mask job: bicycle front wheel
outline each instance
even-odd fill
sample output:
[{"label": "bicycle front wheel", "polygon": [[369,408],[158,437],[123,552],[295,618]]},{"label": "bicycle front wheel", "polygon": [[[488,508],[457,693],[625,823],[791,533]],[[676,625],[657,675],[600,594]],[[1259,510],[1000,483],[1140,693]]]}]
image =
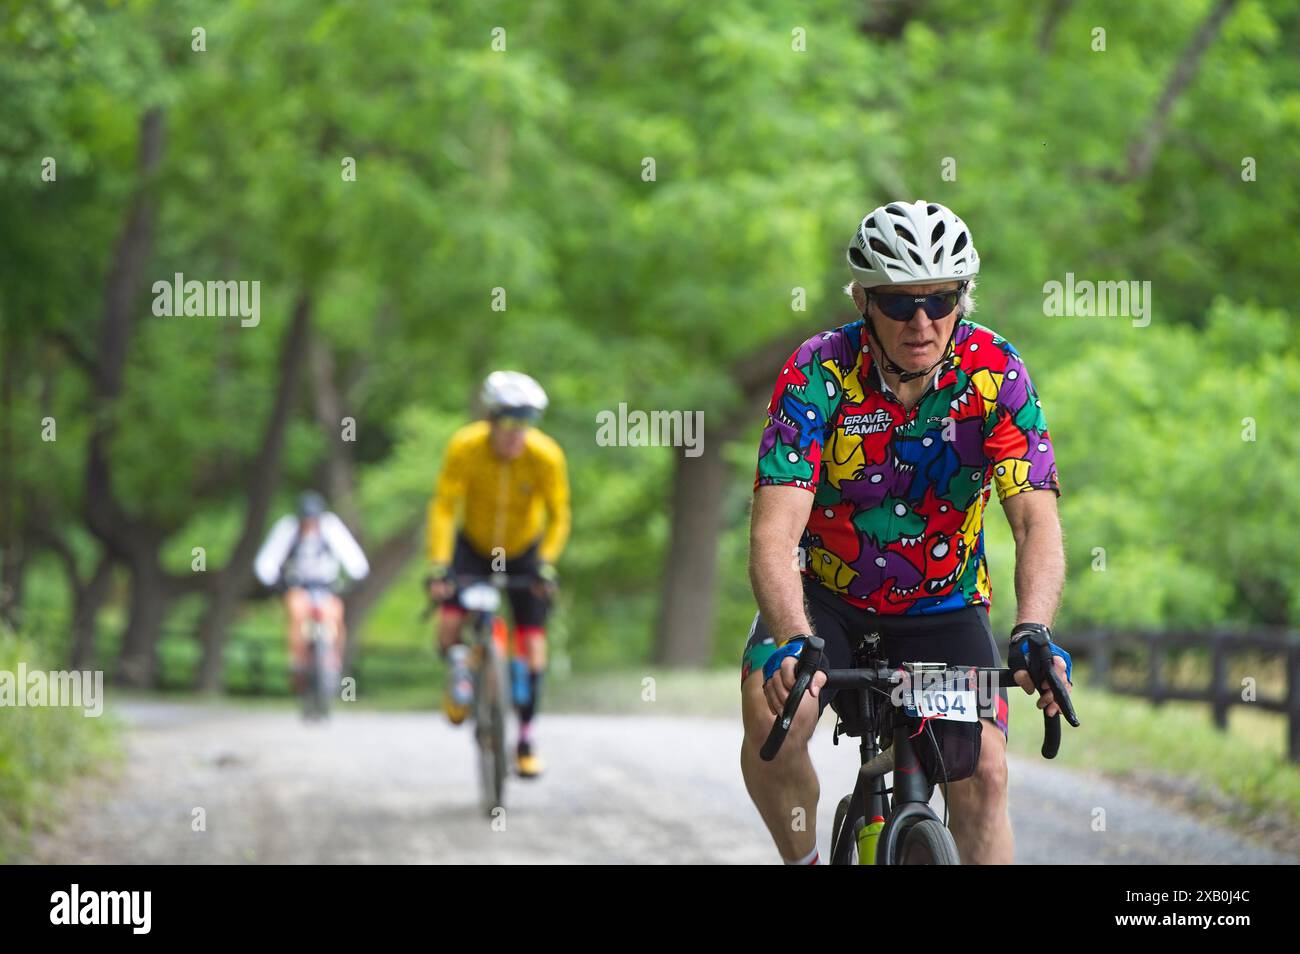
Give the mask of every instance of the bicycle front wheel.
[{"label": "bicycle front wheel", "polygon": [[317,649],[315,663],[315,689],[318,718],[324,719],[329,716],[332,699],[338,690],[339,675],[334,665],[332,649],[325,639],[321,639],[317,641]]},{"label": "bicycle front wheel", "polygon": [[504,789],[507,770],[506,753],[506,718],[504,673],[501,659],[490,644],[485,649],[478,677],[476,696],[476,734],[478,743],[482,808],[490,818],[496,809],[504,806]]},{"label": "bicycle front wheel", "polygon": [[325,703],[322,699],[321,684],[325,662],[318,634],[309,629],[308,634],[309,644],[307,656],[307,670],[303,673],[301,686],[303,713],[304,718],[309,721],[323,717]]},{"label": "bicycle front wheel", "polygon": [[857,835],[865,823],[865,819],[858,817],[851,825],[847,817],[852,801],[852,794],[843,797],[837,806],[832,831],[831,858],[829,862],[833,865],[851,865],[857,863]]},{"label": "bicycle front wheel", "polygon": [[895,858],[890,863],[905,865],[961,865],[956,845],[949,830],[939,821],[934,819],[922,819],[909,827],[899,839]]}]

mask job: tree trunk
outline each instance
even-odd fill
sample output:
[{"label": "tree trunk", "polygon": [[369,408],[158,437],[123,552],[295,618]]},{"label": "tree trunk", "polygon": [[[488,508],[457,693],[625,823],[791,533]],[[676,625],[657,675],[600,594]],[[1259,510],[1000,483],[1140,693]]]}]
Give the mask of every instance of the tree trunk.
[{"label": "tree trunk", "polygon": [[908,23],[921,16],[925,0],[878,0],[868,4],[868,15],[859,24],[860,31],[867,36],[883,40],[896,40],[900,39]]},{"label": "tree trunk", "polygon": [[[346,407],[344,393],[337,380],[334,356],[326,339],[318,334],[312,336],[308,355],[314,414],[327,442],[327,451],[324,463],[324,485],[332,510],[340,516],[360,542],[365,543],[365,529],[355,502],[355,464],[352,444],[342,440],[340,430]],[[344,671],[352,673],[365,621],[374,605],[418,551],[421,538],[422,523],[417,519],[408,527],[398,531],[369,553],[371,573],[353,588],[345,600],[347,634],[344,662]],[[376,318],[377,325],[382,325],[388,313],[386,306]]]},{"label": "tree trunk", "polygon": [[77,670],[92,668],[95,664],[96,620],[99,609],[107,599],[111,590],[113,562],[106,554],[99,559],[95,570],[90,579],[83,585],[74,577],[69,581],[74,593],[71,634],[70,669]]},{"label": "tree trunk", "polygon": [[326,440],[326,455],[324,463],[324,491],[331,508],[360,540],[361,534],[359,515],[354,504],[355,477],[351,446],[341,438],[342,419],[345,415],[343,398],[335,381],[335,367],[333,354],[327,341],[318,333],[309,337],[308,350],[309,377],[314,414]]},{"label": "tree trunk", "polygon": [[716,609],[716,589],[718,540],[722,527],[722,504],[728,484],[729,468],[719,441],[705,442],[704,453],[697,457],[678,456],[674,463],[671,533],[656,640],[656,661],[669,666],[702,667],[710,662]]},{"label": "tree trunk", "polygon": [[145,547],[131,565],[131,593],[130,612],[118,660],[117,679],[121,684],[135,688],[156,688],[158,674],[156,651],[171,594],[166,575],[157,559],[157,546]]},{"label": "tree trunk", "polygon": [[23,622],[23,601],[27,564],[26,553],[20,540],[11,545],[3,548],[3,567],[0,571],[0,621],[15,630],[21,629]]},{"label": "tree trunk", "polygon": [[256,458],[250,465],[245,516],[241,534],[227,563],[207,581],[211,598],[199,625],[197,635],[202,651],[197,681],[201,691],[215,692],[220,688],[223,651],[229,628],[241,600],[249,595],[251,587],[250,568],[264,530],[273,494],[279,484],[285,437],[299,383],[310,330],[312,300],[303,294],[295,304],[289,326],[281,343],[276,374],[276,394]]},{"label": "tree trunk", "polygon": [[201,648],[201,655],[196,680],[196,688],[202,692],[219,692],[221,687],[223,652],[229,629],[240,603],[253,590],[246,577],[234,572],[234,566],[228,566],[219,571],[220,576],[201,618],[196,635]]},{"label": "tree trunk", "polygon": [[7,322],[0,318],[0,621],[18,629],[22,595],[23,569],[25,565],[22,542],[17,532],[16,503],[12,466],[8,463],[14,460],[12,432],[13,381],[17,371],[15,342],[10,339]]},{"label": "tree trunk", "polygon": [[[151,686],[156,672],[155,652],[169,597],[174,593],[157,557],[165,534],[147,521],[128,513],[115,492],[111,459],[112,415],[105,413],[96,417],[89,437],[83,495],[87,527],[104,545],[108,556],[126,564],[132,575],[130,614],[118,666],[119,679],[131,686]],[[160,165],[165,141],[164,114],[155,107],[141,117],[138,161],[138,183],[131,199],[124,226],[115,246],[108,273],[103,315],[96,351],[95,404],[107,412],[122,394],[130,345],[141,310],[135,307],[146,263],[152,253],[157,204],[152,194],[152,180]]]},{"label": "tree trunk", "polygon": [[380,545],[370,556],[371,573],[349,593],[345,602],[345,617],[348,631],[344,663],[345,671],[351,672],[356,658],[359,640],[366,618],[380,597],[418,552],[421,540],[422,526],[418,520],[410,527],[395,534]]},{"label": "tree trunk", "polygon": [[1069,12],[1074,0],[1052,0],[1041,24],[1037,42],[1039,51],[1046,54],[1051,52],[1052,43],[1059,25]]},{"label": "tree trunk", "polygon": [[1110,170],[1105,177],[1114,182],[1129,182],[1145,177],[1151,169],[1167,134],[1169,122],[1177,103],[1191,85],[1197,74],[1202,58],[1218,37],[1224,23],[1236,6],[1238,0],[1218,0],[1194,34],[1168,77],[1166,84],[1150,118],[1141,127],[1142,131],[1129,147],[1127,167],[1121,170]]}]

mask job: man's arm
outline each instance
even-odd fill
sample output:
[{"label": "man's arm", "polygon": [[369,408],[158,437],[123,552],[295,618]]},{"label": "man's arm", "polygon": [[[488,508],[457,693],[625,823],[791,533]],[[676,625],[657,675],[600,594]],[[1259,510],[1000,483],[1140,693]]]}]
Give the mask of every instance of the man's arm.
[{"label": "man's arm", "polygon": [[331,512],[325,512],[320,519],[321,532],[327,544],[341,562],[346,573],[353,581],[363,580],[369,573],[369,564],[361,547],[341,519]]},{"label": "man's arm", "polygon": [[546,485],[544,503],[547,513],[547,526],[539,550],[539,556],[545,563],[554,564],[559,557],[569,537],[571,525],[570,494],[565,458],[557,451],[559,455],[553,463],[551,478]]},{"label": "man's arm", "polygon": [[1035,622],[1051,626],[1060,601],[1066,570],[1062,533],[1057,508],[1057,494],[1050,490],[1027,490],[1003,499],[1002,505],[1015,540],[1016,548],[1015,584],[1017,602],[1016,622]]},{"label": "man's arm", "polygon": [[435,491],[428,508],[426,535],[428,563],[445,566],[451,561],[455,537],[457,513],[465,494],[465,486],[457,446],[453,441],[446,454]]},{"label": "man's arm", "polygon": [[285,515],[276,522],[255,558],[254,565],[255,575],[264,586],[271,587],[279,580],[282,567],[288,556],[298,531],[298,520],[290,515]]},{"label": "man's arm", "polygon": [[751,520],[749,576],[759,609],[768,629],[778,641],[796,634],[811,632],[805,609],[798,548],[815,497],[805,489],[789,486],[764,485],[755,490]]}]

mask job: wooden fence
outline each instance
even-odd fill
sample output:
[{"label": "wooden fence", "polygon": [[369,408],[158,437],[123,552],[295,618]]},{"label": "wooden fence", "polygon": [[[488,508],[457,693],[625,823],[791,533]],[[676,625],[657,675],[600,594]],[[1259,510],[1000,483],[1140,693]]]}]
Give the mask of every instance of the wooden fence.
[{"label": "wooden fence", "polygon": [[[1228,710],[1232,706],[1250,706],[1285,715],[1288,722],[1288,758],[1295,763],[1300,763],[1300,634],[1283,630],[1217,631],[1121,631],[1096,629],[1063,634],[1063,644],[1073,652],[1077,648],[1090,661],[1096,681],[1109,692],[1145,697],[1156,706],[1169,700],[1202,702],[1210,705],[1214,724],[1221,730],[1227,727]],[[1285,691],[1281,698],[1246,698],[1242,686],[1229,686],[1227,676],[1229,659],[1233,655],[1246,651],[1281,656],[1285,666]],[[1170,685],[1166,677],[1166,654],[1171,651],[1188,649],[1208,651],[1210,662],[1209,684],[1196,689]],[[1114,680],[1113,663],[1117,654],[1136,649],[1145,650],[1148,655],[1144,682],[1118,682]]]}]

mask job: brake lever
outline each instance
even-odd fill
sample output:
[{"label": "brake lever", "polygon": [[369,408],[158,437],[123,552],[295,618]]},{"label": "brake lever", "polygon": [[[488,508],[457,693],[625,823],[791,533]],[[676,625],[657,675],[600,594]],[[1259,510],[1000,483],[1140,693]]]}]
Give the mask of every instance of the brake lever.
[{"label": "brake lever", "polygon": [[764,761],[771,761],[780,749],[792,724],[803,696],[811,682],[813,672],[800,672],[788,697],[781,715],[776,719],[767,739],[760,751],[760,758]]},{"label": "brake lever", "polygon": [[788,696],[781,715],[777,717],[760,751],[760,758],[764,761],[772,761],[781,747],[796,715],[804,694],[808,689],[814,676],[819,669],[823,654],[824,640],[814,635],[810,635],[797,663],[796,680]]},{"label": "brake lever", "polygon": [[[1055,715],[1049,716],[1044,708],[1044,739],[1040,755],[1046,759],[1053,759],[1058,754],[1061,737],[1060,719],[1063,713],[1071,725],[1077,728],[1080,724],[1076,714],[1064,679],[1055,666],[1054,657],[1045,645],[1043,649],[1048,663],[1045,680],[1040,680],[1039,687],[1043,681],[1048,682],[1055,702],[1061,710]],[[1045,690],[1039,689],[1040,694]]]},{"label": "brake lever", "polygon": [[[1059,706],[1059,713],[1050,717],[1044,708],[1044,738],[1041,753],[1045,759],[1052,759],[1058,754],[1061,736],[1060,717],[1063,713],[1071,726],[1077,728],[1080,724],[1064,679],[1055,665],[1055,658],[1045,637],[1037,633],[1029,637],[1030,651],[1032,656],[1031,679],[1035,676],[1032,669],[1036,668],[1045,676],[1035,680],[1035,689],[1041,694],[1045,691],[1052,691],[1053,701]],[[1042,688],[1043,681],[1049,683],[1048,690]]]},{"label": "brake lever", "polygon": [[1048,671],[1047,678],[1051,685],[1054,701],[1059,705],[1061,712],[1072,727],[1077,728],[1080,724],[1067,687],[1064,678],[1053,665]]}]

